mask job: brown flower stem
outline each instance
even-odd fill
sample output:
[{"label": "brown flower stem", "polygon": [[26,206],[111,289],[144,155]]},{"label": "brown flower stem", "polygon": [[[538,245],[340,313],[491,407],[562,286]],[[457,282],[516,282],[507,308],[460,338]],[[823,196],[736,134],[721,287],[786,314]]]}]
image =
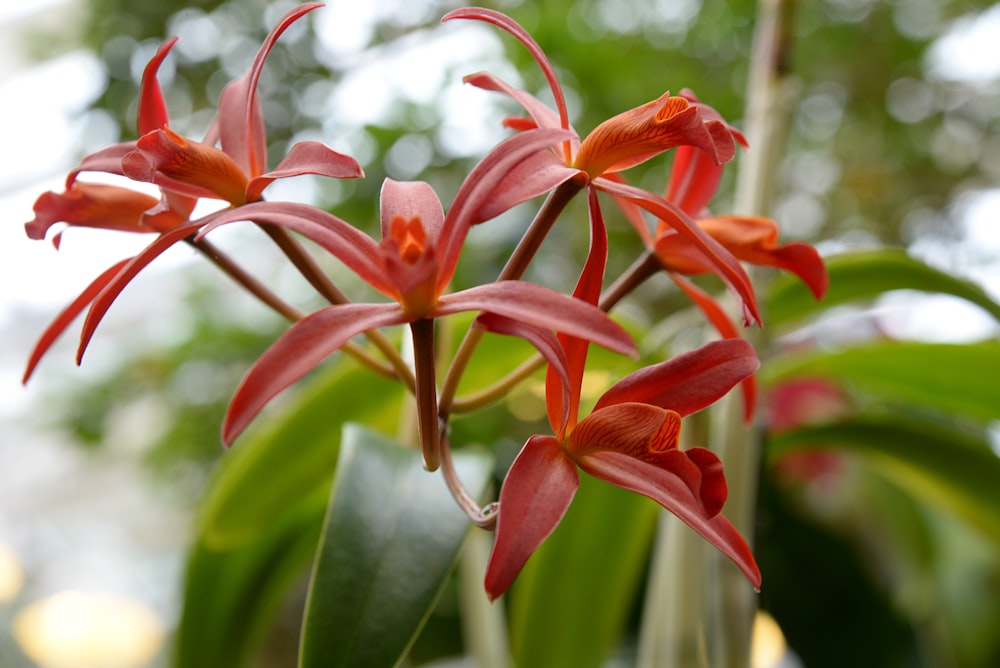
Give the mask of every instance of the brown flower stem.
[{"label": "brown flower stem", "polygon": [[[190,237],[187,241],[226,274],[262,302],[283,317],[292,322],[296,322],[304,318],[307,314],[284,300],[242,267],[220,249],[205,238],[195,242]],[[392,367],[372,356],[368,351],[354,343],[349,342],[341,348],[344,352],[369,369],[387,378],[398,378],[397,373]]]},{"label": "brown flower stem", "polygon": [[[548,196],[502,270],[497,280],[520,280],[547,235],[562,212],[575,195],[587,184],[583,177],[575,177],[559,186]],[[439,399],[439,410],[442,416],[446,416],[451,412],[460,379],[484,334],[484,330],[472,326],[466,333],[450,365],[444,381]]]},{"label": "brown flower stem", "polygon": [[622,299],[647,280],[661,271],[662,267],[655,253],[646,249],[626,271],[622,273],[616,281],[602,294],[598,305],[603,311],[608,312]]},{"label": "brown flower stem", "polygon": [[[278,225],[259,225],[284,253],[307,281],[331,304],[346,304],[351,300],[338,288],[301,244],[284,228]],[[385,357],[393,371],[393,375],[401,380],[411,392],[415,391],[415,382],[411,370],[390,340],[378,330],[372,330],[364,334]]]},{"label": "brown flower stem", "polygon": [[205,238],[198,241],[188,238],[189,244],[204,255],[214,264],[262,302],[276,312],[291,322],[296,322],[305,317],[306,313],[285,301],[252,275],[240,266],[231,258]]},{"label": "brown flower stem", "polygon": [[441,461],[441,447],[439,435],[439,422],[436,383],[436,362],[434,332],[434,320],[430,318],[421,318],[410,323],[414,355],[414,372],[416,383],[415,392],[419,440],[423,456],[423,463],[426,470],[434,471],[439,468]]},{"label": "brown flower stem", "polygon": [[521,278],[557,219],[568,204],[587,183],[582,179],[575,177],[556,188],[547,198],[505,265],[497,280],[517,280]]}]

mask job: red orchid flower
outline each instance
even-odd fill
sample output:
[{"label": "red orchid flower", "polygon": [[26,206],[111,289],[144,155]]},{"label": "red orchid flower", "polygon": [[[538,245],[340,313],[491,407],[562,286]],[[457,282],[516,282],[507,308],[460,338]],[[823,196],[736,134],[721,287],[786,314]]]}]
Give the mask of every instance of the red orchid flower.
[{"label": "red orchid flower", "polygon": [[[507,473],[500,493],[495,542],[487,566],[485,585],[488,596],[494,600],[507,590],[530,556],[553,531],[568,508],[579,485],[578,468],[602,480],[649,497],[680,518],[736,563],[755,587],[760,587],[760,574],[748,546],[730,522],[720,512],[728,493],[719,458],[704,448],[678,449],[681,418],[708,406],[757,369],[759,363],[750,345],[741,339],[725,339],[636,372],[619,381],[602,396],[591,413],[574,426],[572,419],[553,436],[537,435],[530,437]],[[554,394],[549,383],[546,394],[550,423],[562,422],[561,394]]]},{"label": "red orchid flower", "polygon": [[481,88],[506,94],[524,107],[530,118],[506,119],[505,124],[518,131],[540,128],[560,128],[572,134],[562,143],[562,151],[540,150],[532,159],[533,178],[526,179],[520,174],[511,174],[508,192],[517,191],[522,201],[546,192],[582,174],[590,187],[612,195],[617,201],[649,211],[670,225],[703,254],[718,275],[729,285],[743,305],[746,322],[760,321],[752,286],[743,268],[730,253],[694,224],[686,213],[662,198],[624,183],[618,173],[667,151],[682,146],[698,147],[720,165],[734,158],[736,141],[744,142],[742,136],[706,107],[683,96],[672,96],[668,93],[653,101],[622,113],[602,123],[583,139],[570,127],[564,95],[554,70],[538,43],[514,20],[500,12],[481,8],[462,8],[448,13],[442,21],[463,18],[485,21],[507,31],[529,50],[548,81],[557,109],[553,110],[528,93],[518,89],[487,73],[468,75],[465,81]]},{"label": "red orchid flower", "polygon": [[[631,374],[614,385],[598,401],[590,415],[577,421],[588,342],[565,333],[535,332],[547,344],[536,346],[549,363],[546,385],[546,409],[554,436],[538,435],[530,437],[506,475],[500,492],[495,541],[486,570],[485,589],[493,601],[507,590],[532,553],[554,531],[570,504],[580,483],[577,468],[617,486],[643,494],[670,510],[720,549],[740,567],[756,588],[760,586],[760,573],[745,542],[728,520],[719,514],[728,492],[718,456],[704,448],[678,449],[680,419],[713,403],[756,370],[759,363],[750,344],[741,339],[722,340]],[[607,236],[603,219],[598,208],[591,206],[591,248],[573,295],[582,302],[596,305],[601,292],[607,257]],[[484,328],[501,333],[516,333],[507,321],[485,313],[477,319]]]},{"label": "red orchid flower", "polygon": [[[490,197],[490,176],[495,181],[504,170],[502,164],[495,170],[474,170],[460,190],[447,217],[433,188],[423,182],[385,181],[381,193],[381,244],[332,214],[299,204],[252,204],[219,215],[205,230],[242,219],[283,226],[305,235],[332,253],[374,288],[394,301],[387,303],[340,304],[321,309],[295,324],[260,357],[237,389],[224,422],[222,439],[229,444],[273,396],[301,378],[355,335],[384,326],[408,324],[413,332],[419,429],[426,468],[436,470],[439,460],[437,400],[434,372],[433,319],[464,311],[488,312],[530,328],[566,333],[622,353],[635,354],[632,338],[595,306],[545,287],[521,281],[499,281],[448,294],[443,293],[456,267],[462,242],[483,200]],[[528,334],[529,343],[538,340]]]},{"label": "red orchid flower", "polygon": [[[91,306],[78,349],[78,362],[102,316],[124,287],[141,269],[175,243],[193,237],[205,221],[190,221],[190,215],[199,197],[224,199],[234,206],[261,199],[262,190],[275,179],[304,174],[315,174],[339,178],[358,178],[363,172],[355,160],[312,141],[294,145],[285,159],[272,171],[264,172],[266,139],[256,87],[264,62],[280,35],[294,22],[323,3],[307,3],[290,10],[269,33],[247,74],[228,85],[221,96],[219,113],[205,143],[185,139],[168,128],[168,112],[155,74],[178,38],[162,44],[143,72],[138,109],[139,140],[116,144],[88,156],[68,175],[65,193],[45,193],[35,202],[35,218],[24,226],[29,237],[41,240],[54,223],[128,231],[160,233],[157,239],[133,259],[115,265],[117,271],[105,271],[49,325],[37,343],[24,374],[25,383],[44,354],[75,317]],[[157,184],[162,192],[160,200],[124,187],[89,184],[76,180],[83,171],[101,171]],[[211,146],[218,138],[222,149]]]}]

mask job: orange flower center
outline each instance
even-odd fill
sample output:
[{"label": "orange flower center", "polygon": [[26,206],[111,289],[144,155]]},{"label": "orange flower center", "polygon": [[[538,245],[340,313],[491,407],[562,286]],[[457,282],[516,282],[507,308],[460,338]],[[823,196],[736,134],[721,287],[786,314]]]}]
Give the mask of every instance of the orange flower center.
[{"label": "orange flower center", "polygon": [[420,216],[414,216],[410,218],[406,218],[400,214],[395,214],[390,222],[390,238],[397,243],[399,256],[405,264],[413,266],[425,251],[426,235]]}]

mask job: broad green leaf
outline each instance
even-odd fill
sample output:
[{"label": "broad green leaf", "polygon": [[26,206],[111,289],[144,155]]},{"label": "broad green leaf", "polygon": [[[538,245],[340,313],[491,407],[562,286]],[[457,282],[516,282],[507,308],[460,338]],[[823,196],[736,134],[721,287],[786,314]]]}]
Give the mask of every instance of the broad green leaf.
[{"label": "broad green leaf", "polygon": [[764,366],[761,373],[765,383],[770,384],[791,378],[813,376],[825,377],[881,398],[885,401],[905,402],[984,420],[1000,420],[1000,396],[997,391],[997,380],[1000,376],[1000,346],[992,342],[973,344],[942,344],[892,341],[875,343],[834,352],[817,351],[775,357]]},{"label": "broad green leaf", "polygon": [[225,456],[202,504],[199,532],[205,542],[220,549],[252,539],[295,508],[315,490],[328,490],[337,462],[342,425],[349,419],[392,430],[399,415],[403,391],[401,384],[376,375],[343,358],[338,358],[300,389],[285,411],[261,416],[262,424],[237,441]]},{"label": "broad green leaf", "polygon": [[767,324],[780,324],[789,322],[850,301],[873,298],[891,290],[908,289],[954,295],[979,306],[1000,321],[1000,306],[981,288],[975,284],[933,268],[897,249],[882,249],[856,252],[824,258],[830,277],[830,286],[823,300],[817,301],[802,282],[793,276],[783,275],[775,280],[769,296],[767,311]]},{"label": "broad green leaf", "polygon": [[916,498],[951,511],[981,530],[993,540],[1000,543],[1000,460],[982,440],[976,440],[963,432],[928,423],[910,421],[898,416],[891,419],[862,419],[824,426],[802,428],[770,438],[767,447],[768,456],[772,459],[793,451],[811,449],[835,449],[855,453],[881,474],[905,489]]},{"label": "broad green leaf", "polygon": [[635,599],[653,535],[659,506],[646,498],[583,475],[577,495],[560,525],[530,559],[514,584],[510,596],[510,629],[515,665],[583,668],[603,665],[622,632]]},{"label": "broad green leaf", "polygon": [[[301,668],[334,668],[338,666],[383,668],[395,665],[403,658],[427,618],[448,577],[470,522],[451,496],[440,474],[424,471],[418,451],[402,447],[354,424],[345,426],[338,467],[308,597],[300,657]],[[455,453],[456,467],[467,488],[477,495],[483,492],[492,469],[492,461],[484,455],[464,452]]]},{"label": "broad green leaf", "polygon": [[287,514],[253,539],[231,549],[215,549],[201,541],[195,543],[188,558],[182,612],[174,643],[173,664],[178,668],[239,668],[246,665],[259,645],[283,597],[289,588],[306,569],[316,551],[327,498],[315,492],[298,504],[295,511]]}]

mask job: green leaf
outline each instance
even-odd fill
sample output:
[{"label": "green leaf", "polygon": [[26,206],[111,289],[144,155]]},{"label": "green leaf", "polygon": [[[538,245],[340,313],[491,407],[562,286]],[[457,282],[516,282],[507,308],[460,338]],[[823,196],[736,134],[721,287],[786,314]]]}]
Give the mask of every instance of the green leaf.
[{"label": "green leaf", "polygon": [[338,455],[342,425],[350,419],[393,429],[404,393],[400,383],[376,375],[343,358],[339,358],[300,388],[287,410],[259,418],[264,423],[239,440],[225,457],[203,500],[199,532],[205,542],[219,549],[234,546],[253,539],[286,514],[294,513],[299,504],[317,490],[325,496],[333,477]]},{"label": "green leaf", "polygon": [[290,513],[251,540],[231,549],[215,549],[201,541],[195,543],[188,558],[182,612],[174,643],[174,665],[178,668],[217,668],[224,665],[233,668],[246,665],[261,641],[283,597],[289,588],[306,569],[315,553],[326,503],[326,498],[315,493]]},{"label": "green leaf", "polygon": [[[406,449],[356,425],[345,426],[341,455],[308,598],[300,658],[302,668],[381,667],[394,666],[402,659],[419,632],[444,585],[470,523],[451,496],[440,475],[425,472],[418,452]],[[456,466],[463,483],[476,495],[484,490],[493,466],[486,455],[462,452],[455,454]]]},{"label": "green leaf", "polygon": [[775,280],[769,296],[767,312],[767,324],[783,324],[847,302],[863,299],[871,299],[891,290],[908,289],[952,295],[966,300],[981,307],[1000,321],[1000,306],[981,288],[975,284],[933,268],[897,249],[879,249],[881,250],[855,252],[824,258],[830,277],[829,290],[822,301],[817,301],[802,282],[793,276],[783,275]]},{"label": "green leaf", "polygon": [[830,425],[804,428],[775,436],[768,440],[768,457],[772,460],[790,452],[815,449],[834,449],[856,453],[881,474],[905,489],[916,498],[951,511],[982,531],[994,541],[1000,544],[1000,461],[983,440],[976,440],[966,433],[929,423],[909,421],[896,417],[892,419],[862,419]]},{"label": "green leaf", "polygon": [[993,342],[973,344],[942,344],[911,342],[879,342],[835,352],[813,351],[801,354],[791,354],[773,358],[762,370],[762,378],[766,385],[797,377],[824,377],[891,401],[905,402],[984,420],[1000,420],[1000,403],[997,392],[997,380],[1000,376],[1000,345]]},{"label": "green leaf", "polygon": [[654,532],[659,506],[646,498],[583,475],[580,488],[569,510],[558,527],[529,560],[513,586],[510,596],[510,630],[516,666],[564,666],[578,668],[603,665],[623,630],[635,598]]}]

